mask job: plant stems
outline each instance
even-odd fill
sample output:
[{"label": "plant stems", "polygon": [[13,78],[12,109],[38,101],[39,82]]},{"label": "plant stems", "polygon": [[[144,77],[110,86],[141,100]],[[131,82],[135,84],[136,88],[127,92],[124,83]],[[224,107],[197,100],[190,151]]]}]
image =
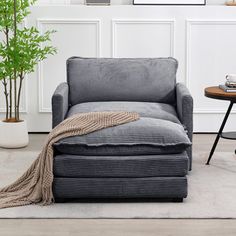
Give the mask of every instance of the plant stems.
[{"label": "plant stems", "polygon": [[1,80],[3,84],[6,106],[6,122],[16,122],[20,121],[20,105],[22,92],[23,82],[25,75],[33,71],[39,61],[46,59],[47,55],[54,54],[56,53],[56,49],[51,46],[41,47],[42,43],[50,40],[49,35],[54,31],[47,31],[45,34],[41,35],[39,31],[34,27],[18,29],[18,24],[22,23],[24,18],[30,13],[29,8],[36,0],[2,0],[0,4],[0,13],[3,13],[3,19],[0,18],[0,35],[2,32],[7,39],[0,44],[0,54],[1,58],[0,71]]},{"label": "plant stems", "polygon": [[19,115],[17,111],[18,111],[17,108],[17,79],[15,71],[14,73],[14,109],[15,117],[14,117],[16,121],[19,121]]},{"label": "plant stems", "polygon": [[[13,105],[12,102],[13,104],[12,99],[13,101],[12,96],[12,79],[10,76],[9,81],[10,82],[9,89],[9,96],[10,94],[9,99],[10,101],[9,108],[10,112],[9,110],[10,115],[9,113],[9,118],[12,118],[12,109]],[[6,40],[7,42],[7,46],[9,46],[9,31],[7,28]]]},{"label": "plant stems", "polygon": [[17,117],[19,121],[19,112],[20,102],[22,87],[23,80],[24,78],[23,73],[21,73],[19,77],[20,78],[20,82],[18,92],[17,107],[17,111],[18,117]]},{"label": "plant stems", "polygon": [[8,100],[8,96],[7,85],[6,78],[4,78],[2,84],[3,82],[4,90],[5,100],[6,108],[6,112],[5,119],[8,120],[9,116],[9,109],[8,105],[9,107]]},{"label": "plant stems", "polygon": [[[17,81],[16,64],[16,59],[14,56],[14,104],[15,120],[18,121],[19,119],[19,112],[17,112],[18,108],[17,110]],[[16,14],[17,10],[17,0],[14,0],[14,46],[16,50],[17,36],[17,18]]]},{"label": "plant stems", "polygon": [[[6,110],[6,121],[9,117],[9,111],[8,96],[7,86],[7,82],[6,78],[3,79],[4,91],[5,96]],[[8,47],[9,44],[9,30],[7,25],[6,28],[6,29],[4,33],[5,33],[6,41]]]},{"label": "plant stems", "polygon": [[[4,88],[5,101],[6,107],[6,114],[5,119],[8,120],[9,116],[9,109],[8,96],[9,94],[8,93],[7,86],[7,82],[6,78],[3,78],[3,83],[2,81]],[[7,26],[6,25],[6,30],[4,32],[6,39],[7,46],[9,43],[9,31]]]},{"label": "plant stems", "polygon": [[9,93],[10,96],[9,97],[10,102],[9,107],[9,116],[11,119],[12,115],[12,79],[10,78]]}]

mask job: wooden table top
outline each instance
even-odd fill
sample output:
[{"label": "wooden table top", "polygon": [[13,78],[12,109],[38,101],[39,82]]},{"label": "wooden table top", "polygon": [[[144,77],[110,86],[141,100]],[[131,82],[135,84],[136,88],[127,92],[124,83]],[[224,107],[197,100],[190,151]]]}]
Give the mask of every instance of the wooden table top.
[{"label": "wooden table top", "polygon": [[205,96],[210,98],[224,100],[236,101],[236,91],[235,93],[229,92],[225,92],[217,86],[212,86],[214,87],[209,87],[205,88]]}]

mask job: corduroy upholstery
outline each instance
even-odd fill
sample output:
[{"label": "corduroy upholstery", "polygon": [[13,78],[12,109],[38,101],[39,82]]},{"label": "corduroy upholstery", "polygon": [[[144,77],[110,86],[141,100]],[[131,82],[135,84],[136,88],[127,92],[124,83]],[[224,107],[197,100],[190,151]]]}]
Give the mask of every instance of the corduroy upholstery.
[{"label": "corduroy upholstery", "polygon": [[170,104],[154,102],[140,102],[118,101],[112,101],[104,102],[98,101],[96,102],[92,102],[80,103],[76,105],[70,107],[69,111],[68,112],[67,117],[69,117],[75,114],[86,112],[97,111],[95,112],[104,111],[124,111],[131,112],[135,111],[139,113],[140,117],[145,117],[165,120],[172,121],[172,122],[181,124],[176,111],[175,106],[174,106]]},{"label": "corduroy upholstery", "polygon": [[178,177],[185,176],[188,171],[188,157],[186,152],[174,155],[154,155],[120,156],[83,156],[63,154],[54,157],[54,173],[56,176],[65,177],[87,178],[112,177],[128,177],[137,177],[135,178],[144,177],[162,177],[173,176]]},{"label": "corduroy upholstery", "polygon": [[75,105],[84,102],[107,101],[132,101],[151,102],[174,103],[175,99],[176,69],[177,71],[178,64],[176,60],[172,58],[158,58],[160,59],[150,58],[143,59],[129,58],[84,58],[74,57],[67,60],[67,81],[70,89],[69,98],[70,105]]},{"label": "corduroy upholstery", "polygon": [[120,198],[156,198],[154,199],[162,198],[185,198],[187,195],[187,181],[186,177],[159,177],[137,178],[65,178],[55,177],[53,187],[54,196],[57,200],[57,198]]},{"label": "corduroy upholstery", "polygon": [[57,142],[54,146],[54,176],[53,191],[56,198],[176,198],[181,199],[187,197],[187,171],[191,170],[192,154],[191,142],[193,126],[192,122],[193,102],[191,95],[185,85],[176,82],[176,72],[178,64],[174,58],[130,59],[87,58],[74,57],[67,60],[67,82],[58,86],[52,98],[53,128],[66,118],[79,113],[99,111],[133,111],[139,113],[140,121],[98,131],[87,135],[64,139]]},{"label": "corduroy upholstery", "polygon": [[108,128],[91,133],[87,135],[70,137],[61,140],[54,144],[55,149],[62,153],[76,155],[127,155],[163,154],[176,153],[183,153],[191,144],[187,135],[182,125],[162,119],[156,119],[145,117],[141,117],[138,121],[125,124],[121,126]]}]

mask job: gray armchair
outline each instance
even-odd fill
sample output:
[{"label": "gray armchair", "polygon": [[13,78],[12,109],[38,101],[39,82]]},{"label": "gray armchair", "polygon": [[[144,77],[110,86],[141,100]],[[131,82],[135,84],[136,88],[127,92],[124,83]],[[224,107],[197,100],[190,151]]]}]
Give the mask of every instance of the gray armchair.
[{"label": "gray armchair", "polygon": [[135,59],[83,58],[73,57],[67,60],[67,83],[63,83],[58,86],[52,98],[53,128],[68,117],[78,113],[97,111],[137,111],[140,115],[140,120],[119,126],[109,128],[85,135],[66,138],[57,142],[54,146],[54,177],[53,190],[56,200],[72,198],[145,198],[170,199],[176,201],[180,201],[187,196],[187,171],[191,170],[192,156],[192,150],[191,146],[193,123],[192,115],[193,111],[193,99],[184,84],[176,83],[176,73],[178,64],[176,60],[172,58]]}]

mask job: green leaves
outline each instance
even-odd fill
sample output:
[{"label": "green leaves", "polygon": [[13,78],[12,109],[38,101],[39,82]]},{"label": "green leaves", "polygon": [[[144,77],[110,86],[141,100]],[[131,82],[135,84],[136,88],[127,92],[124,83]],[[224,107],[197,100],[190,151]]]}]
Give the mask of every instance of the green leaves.
[{"label": "green leaves", "polygon": [[[52,33],[56,31],[48,31],[42,34],[34,27],[22,28],[23,22],[26,16],[30,14],[29,7],[37,0],[1,0],[0,7],[0,35],[5,35],[4,39],[0,43],[0,80],[2,80],[4,87],[4,94],[6,95],[6,113],[8,114],[9,109],[9,118],[7,114],[6,119],[11,118],[13,105],[15,106],[15,119],[19,121],[19,107],[22,81],[26,74],[33,72],[37,63],[47,58],[48,55],[53,55],[57,52],[56,48],[50,45],[50,38]],[[17,89],[17,83],[12,83],[12,80],[20,79],[20,87]],[[12,103],[14,97],[15,104]],[[9,94],[9,102],[7,96]],[[13,90],[13,85],[15,86]]]},{"label": "green leaves", "polygon": [[12,73],[12,70],[10,68],[10,64],[8,60],[8,46],[5,44],[1,42],[0,43],[0,80],[5,79],[3,78],[11,77]]},{"label": "green leaves", "polygon": [[[14,27],[14,0],[1,0],[0,9],[0,31],[5,30],[6,26],[7,27],[12,30]],[[22,22],[26,16],[30,14],[29,7],[35,3],[37,1],[35,0],[17,0],[17,24],[22,23]]]},{"label": "green leaves", "polygon": [[[56,48],[48,45],[44,47],[44,44],[50,41],[50,35],[56,31],[48,31],[42,34],[34,27],[20,29],[19,26],[16,32],[16,38],[13,34],[14,28],[14,0],[1,0],[0,9],[0,30],[5,34],[6,38],[4,41],[0,42],[0,80],[7,77],[11,79],[14,69],[17,71],[17,75],[23,75],[34,71],[35,65],[40,61],[46,59],[48,55],[52,55],[56,53]],[[37,0],[17,0],[16,10],[16,20],[17,26],[23,23],[24,18],[30,13],[29,8]]]},{"label": "green leaves", "polygon": [[10,74],[15,70],[16,70],[18,76],[33,72],[38,62],[46,59],[48,55],[52,55],[56,53],[56,48],[51,46],[43,46],[44,42],[50,41],[50,35],[56,31],[48,31],[42,35],[39,32],[34,26],[30,28],[17,29],[17,38],[11,38],[9,41],[9,45],[5,49],[5,55],[7,55],[8,61],[6,64],[9,70]]}]

